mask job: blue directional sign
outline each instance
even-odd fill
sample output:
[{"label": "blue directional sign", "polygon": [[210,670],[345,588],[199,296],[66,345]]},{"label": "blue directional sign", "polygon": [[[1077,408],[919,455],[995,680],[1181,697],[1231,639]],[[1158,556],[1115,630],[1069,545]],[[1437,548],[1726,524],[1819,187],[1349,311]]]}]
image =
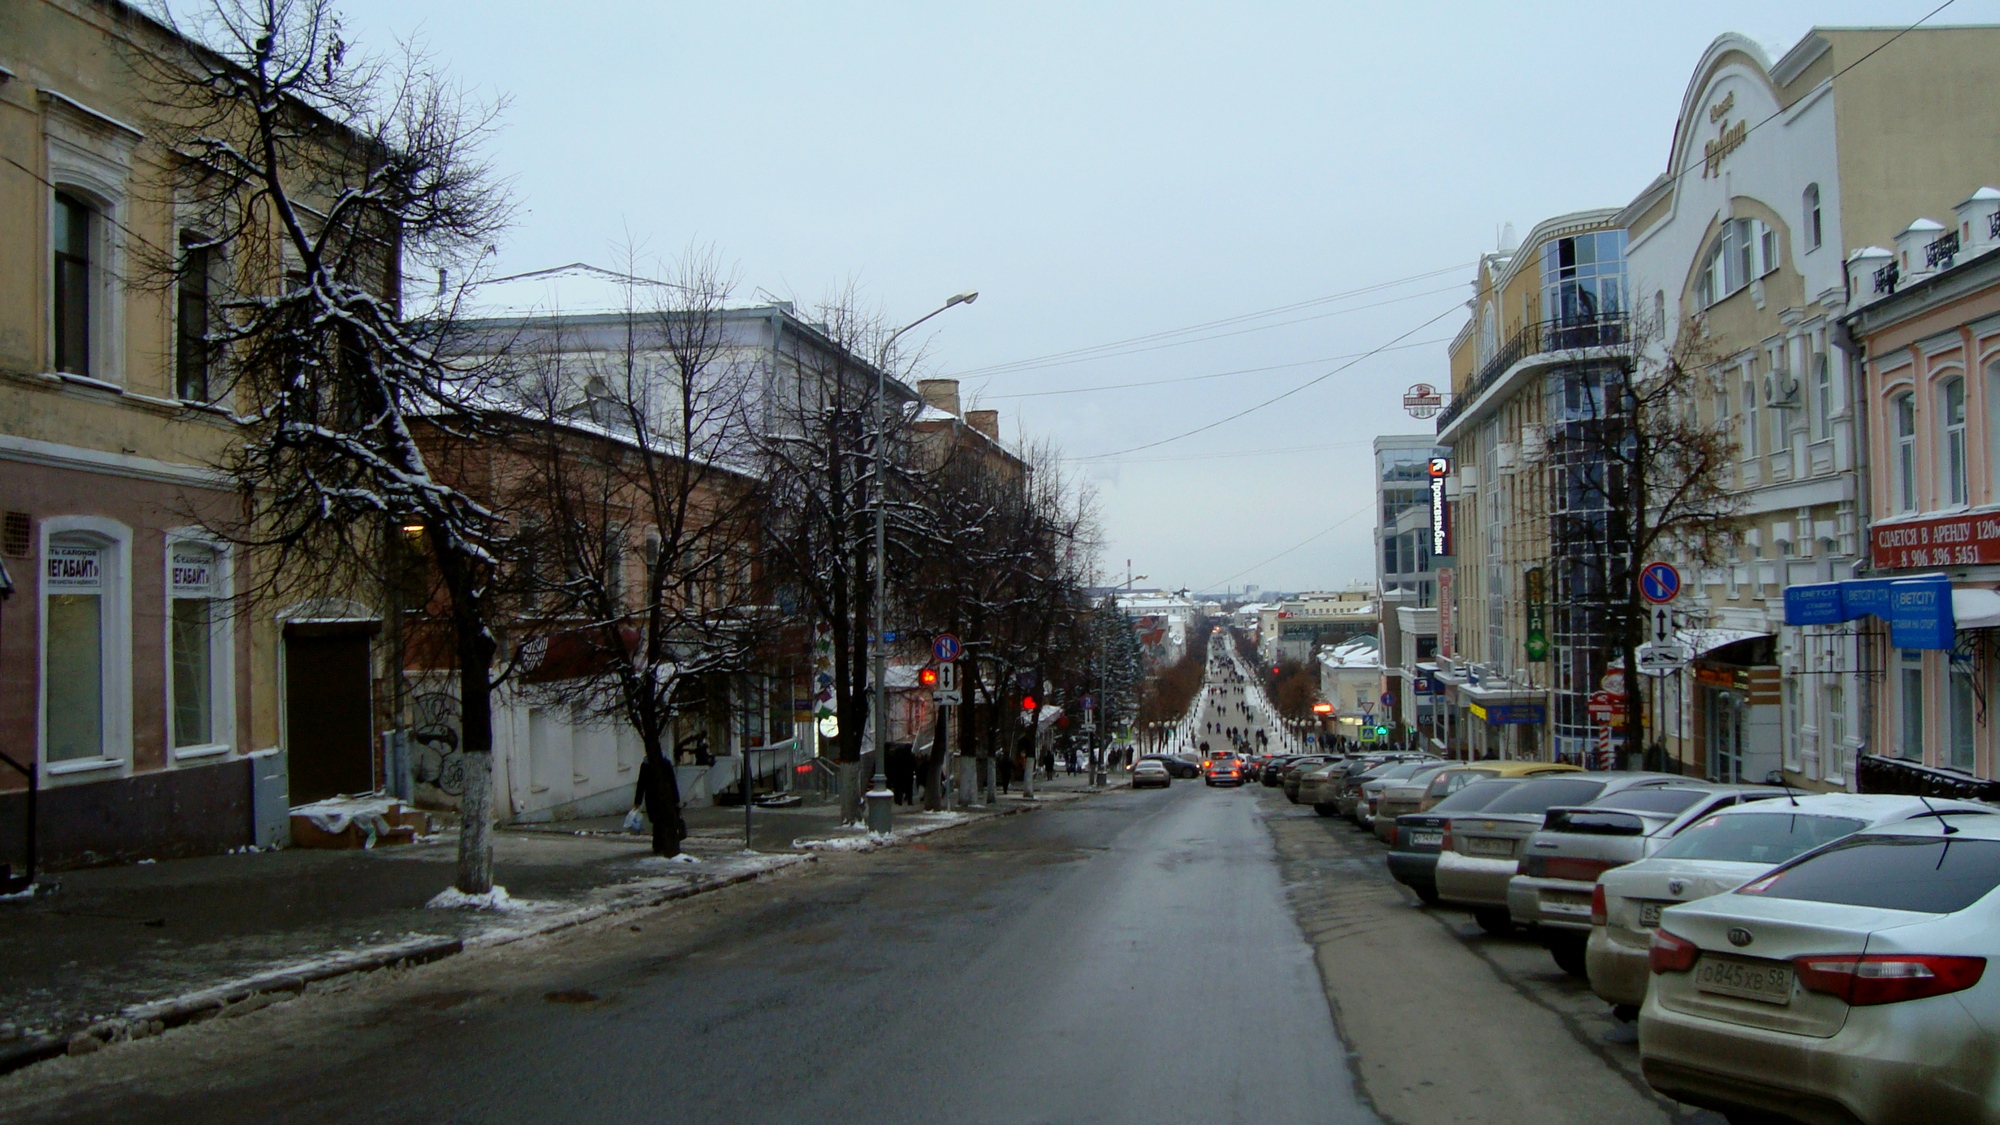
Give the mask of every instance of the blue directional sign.
[{"label": "blue directional sign", "polygon": [[1681,576],[1676,568],[1665,562],[1654,562],[1646,565],[1642,570],[1639,579],[1641,596],[1653,604],[1664,604],[1675,600],[1681,591]]},{"label": "blue directional sign", "polygon": [[956,661],[962,653],[962,646],[960,640],[953,634],[946,633],[938,635],[934,640],[933,652],[936,659],[943,663],[950,663]]}]

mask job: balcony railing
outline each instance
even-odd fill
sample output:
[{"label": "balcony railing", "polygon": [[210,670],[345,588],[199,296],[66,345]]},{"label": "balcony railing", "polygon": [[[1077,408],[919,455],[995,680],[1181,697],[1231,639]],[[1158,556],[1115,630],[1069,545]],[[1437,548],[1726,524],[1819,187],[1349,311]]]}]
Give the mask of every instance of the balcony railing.
[{"label": "balcony railing", "polygon": [[1894,293],[1900,277],[1900,271],[1897,263],[1892,262],[1877,269],[1873,276],[1873,284],[1874,292],[1892,294]]},{"label": "balcony railing", "polygon": [[1523,358],[1538,354],[1620,346],[1630,343],[1630,322],[1625,312],[1615,312],[1588,316],[1566,317],[1530,323],[1518,331],[1483,364],[1466,391],[1454,395],[1452,403],[1439,415],[1436,432],[1442,432],[1487,389]]},{"label": "balcony railing", "polygon": [[1956,231],[1951,231],[1929,243],[1926,248],[1926,261],[1929,268],[1949,268],[1960,249],[1960,234]]},{"label": "balcony railing", "polygon": [[1989,216],[1989,236],[1996,239],[2000,239],[2000,210],[1996,210],[1993,214]]}]

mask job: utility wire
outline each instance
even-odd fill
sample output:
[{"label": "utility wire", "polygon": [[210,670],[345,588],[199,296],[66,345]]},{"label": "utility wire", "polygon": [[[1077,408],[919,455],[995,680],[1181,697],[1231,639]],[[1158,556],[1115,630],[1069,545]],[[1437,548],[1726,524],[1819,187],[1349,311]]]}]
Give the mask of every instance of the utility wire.
[{"label": "utility wire", "polygon": [[[980,396],[989,399],[1012,399],[1088,393],[1168,385],[1178,383],[1210,380],[1238,375],[1260,373],[1358,358],[1367,353],[1352,353],[1272,365],[1187,376],[1138,381],[1125,383],[1029,392],[1019,392]],[[1449,342],[1450,338],[1440,337],[1427,340],[1404,343],[1381,351],[1403,350]]]},{"label": "utility wire", "polygon": [[1203,454],[1192,454],[1145,458],[1126,458],[1092,463],[1101,464],[1121,464],[1177,463],[1196,461],[1218,460],[1312,452],[1372,445],[1373,438],[1354,441],[1300,445],[1285,447],[1262,448]]},{"label": "utility wire", "polygon": [[1101,454],[1083,456],[1072,459],[1081,462],[1102,461],[1160,446],[1211,430],[1286,399],[1349,369],[1359,363],[1394,346],[1446,317],[1462,311],[1462,305],[1456,303],[1383,344],[1305,382],[1235,413],[1183,432],[1136,446]]},{"label": "utility wire", "polygon": [[[945,377],[963,378],[1009,372],[1103,357],[1096,354],[1234,325],[1367,294],[1445,275],[1467,268],[1465,262],[1439,269],[1377,283],[1351,290],[1181,328],[1170,329],[1095,345],[959,371]],[[1269,325],[1249,330],[1256,331],[1283,325]]]},{"label": "utility wire", "polygon": [[1300,550],[1360,516],[1373,510],[1374,506],[1372,499],[1370,503],[1309,537],[1271,557],[1227,577],[1197,588],[1209,590],[1232,583],[1236,579],[1254,572],[1271,563]]}]

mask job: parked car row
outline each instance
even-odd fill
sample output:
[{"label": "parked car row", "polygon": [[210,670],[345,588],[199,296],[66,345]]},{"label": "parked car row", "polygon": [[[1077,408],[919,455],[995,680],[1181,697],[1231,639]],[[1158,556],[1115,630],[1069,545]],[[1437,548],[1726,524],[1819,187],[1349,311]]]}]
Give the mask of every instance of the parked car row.
[{"label": "parked car row", "polygon": [[1486,932],[1530,931],[1566,972],[1583,977],[1620,1019],[1637,1021],[1642,1073],[1654,1089],[1681,1102],[1718,1111],[1732,1122],[2000,1122],[2000,980],[1985,977],[1986,960],[2000,952],[2000,815],[1983,803],[1904,796],[1801,793],[1784,787],[1711,783],[1672,774],[1581,771],[1548,763],[1390,763],[1365,759],[1315,764],[1300,779],[1298,802],[1333,795],[1333,810],[1389,839],[1388,870],[1428,904],[1467,909]]}]

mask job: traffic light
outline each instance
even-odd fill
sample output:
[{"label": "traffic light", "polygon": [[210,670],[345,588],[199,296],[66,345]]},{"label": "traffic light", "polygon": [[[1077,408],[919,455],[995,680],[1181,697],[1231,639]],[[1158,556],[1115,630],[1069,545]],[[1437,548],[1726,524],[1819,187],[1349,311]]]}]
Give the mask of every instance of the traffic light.
[{"label": "traffic light", "polygon": [[1382,739],[1387,738],[1389,734],[1389,728],[1385,725],[1378,725],[1375,729],[1377,738]]},{"label": "traffic light", "polygon": [[920,686],[927,688],[937,687],[939,676],[937,669],[933,667],[925,667],[920,670],[918,675]]},{"label": "traffic light", "polygon": [[1021,700],[1021,707],[1024,712],[1035,712],[1037,709],[1037,700],[1031,695],[1024,695]]}]

